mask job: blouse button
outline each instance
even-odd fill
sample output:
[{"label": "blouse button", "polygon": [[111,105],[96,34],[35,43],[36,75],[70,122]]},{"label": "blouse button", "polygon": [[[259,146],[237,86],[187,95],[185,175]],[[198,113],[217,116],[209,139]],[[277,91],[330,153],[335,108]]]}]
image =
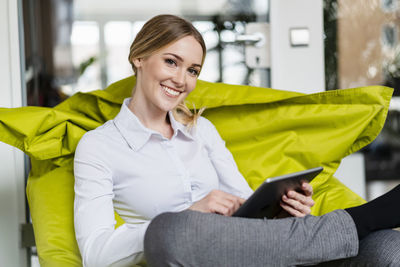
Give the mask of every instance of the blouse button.
[{"label": "blouse button", "polygon": [[192,191],[197,189],[199,187],[197,185],[193,184],[191,184],[191,189]]}]

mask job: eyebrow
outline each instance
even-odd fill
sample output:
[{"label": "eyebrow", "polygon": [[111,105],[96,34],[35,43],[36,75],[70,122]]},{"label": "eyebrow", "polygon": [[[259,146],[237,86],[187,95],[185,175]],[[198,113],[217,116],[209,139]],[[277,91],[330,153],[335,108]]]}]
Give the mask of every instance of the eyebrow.
[{"label": "eyebrow", "polygon": [[[164,55],[169,55],[173,56],[179,60],[183,62],[184,61],[183,58],[176,54],[172,53],[164,53]],[[198,67],[201,68],[201,66],[202,65],[198,64],[193,63],[192,66]]]}]

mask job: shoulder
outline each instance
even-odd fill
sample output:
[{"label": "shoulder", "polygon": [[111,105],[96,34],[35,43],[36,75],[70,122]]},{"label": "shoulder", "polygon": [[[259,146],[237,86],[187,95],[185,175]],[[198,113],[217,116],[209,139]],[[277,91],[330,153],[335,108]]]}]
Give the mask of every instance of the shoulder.
[{"label": "shoulder", "polygon": [[212,143],[217,140],[221,139],[219,132],[211,121],[203,117],[199,117],[196,126],[196,134],[207,143]]},{"label": "shoulder", "polygon": [[102,125],[96,128],[85,133],[82,137],[79,142],[79,144],[91,143],[95,143],[103,141],[105,139],[112,134],[114,126],[112,120],[106,122]]},{"label": "shoulder", "polygon": [[80,156],[84,154],[97,154],[104,151],[108,147],[110,142],[119,134],[112,120],[105,123],[97,128],[89,131],[84,134],[80,140],[76,149],[75,156]]},{"label": "shoulder", "polygon": [[215,127],[211,121],[204,117],[200,116],[197,120],[196,127],[198,132],[203,132],[210,131],[216,131],[216,129]]}]

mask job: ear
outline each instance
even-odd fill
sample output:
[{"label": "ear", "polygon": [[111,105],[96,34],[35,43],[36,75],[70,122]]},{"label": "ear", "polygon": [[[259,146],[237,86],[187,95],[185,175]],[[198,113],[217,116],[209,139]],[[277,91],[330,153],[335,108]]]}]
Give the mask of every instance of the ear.
[{"label": "ear", "polygon": [[133,58],[133,62],[136,68],[142,67],[141,66],[142,62],[142,59],[140,58],[135,58],[134,60]]}]

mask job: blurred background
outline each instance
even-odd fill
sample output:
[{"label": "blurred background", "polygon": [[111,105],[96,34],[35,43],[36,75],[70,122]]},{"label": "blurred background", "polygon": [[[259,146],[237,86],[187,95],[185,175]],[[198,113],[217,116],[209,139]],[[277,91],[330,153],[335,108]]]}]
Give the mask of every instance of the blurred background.
[{"label": "blurred background", "polygon": [[[203,34],[207,47],[207,56],[200,78],[207,81],[249,85],[311,93],[323,91],[372,85],[386,85],[395,89],[386,124],[382,132],[373,143],[359,152],[345,159],[338,171],[337,176],[354,191],[367,199],[372,199],[387,191],[400,181],[400,24],[400,1],[396,0],[161,0],[154,1],[124,0],[1,0],[0,9],[1,76],[10,90],[0,89],[0,106],[11,107],[26,105],[53,107],[77,92],[84,92],[104,88],[111,83],[131,75],[132,71],[127,59],[130,45],[145,21],[155,15],[168,13],[178,15],[192,21],[195,27]],[[29,160],[14,149],[0,143],[0,157],[10,159],[9,163],[3,160],[0,188],[13,187],[2,195],[1,213],[0,232],[7,242],[0,244],[0,251],[11,250],[7,244],[15,243],[17,248],[12,253],[17,259],[4,266],[38,266],[32,230],[24,192],[29,165]],[[20,225],[13,231],[7,231],[6,224]],[[16,178],[12,184],[4,178],[6,174]],[[16,199],[11,207],[2,200]]]}]

